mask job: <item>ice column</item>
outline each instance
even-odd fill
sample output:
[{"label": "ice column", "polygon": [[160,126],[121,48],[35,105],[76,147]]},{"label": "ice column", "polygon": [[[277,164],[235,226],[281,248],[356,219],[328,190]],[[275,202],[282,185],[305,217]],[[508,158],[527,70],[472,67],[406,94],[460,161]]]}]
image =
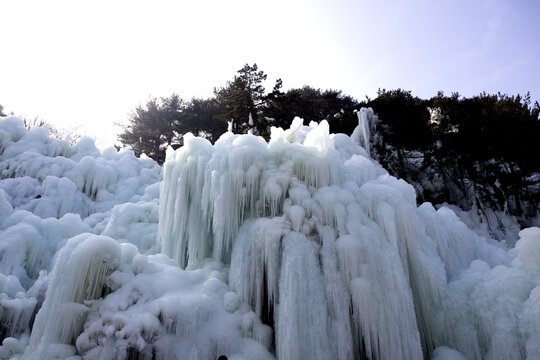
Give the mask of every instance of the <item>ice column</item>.
[{"label": "ice column", "polygon": [[117,241],[108,237],[89,234],[83,234],[70,239],[58,255],[56,263],[52,272],[44,303],[37,316],[30,339],[30,343],[24,354],[24,359],[50,359],[75,355],[75,349],[73,345],[77,337],[81,332],[88,310],[85,301],[101,298],[106,289],[105,284],[106,277],[116,269],[120,261],[120,247]]}]

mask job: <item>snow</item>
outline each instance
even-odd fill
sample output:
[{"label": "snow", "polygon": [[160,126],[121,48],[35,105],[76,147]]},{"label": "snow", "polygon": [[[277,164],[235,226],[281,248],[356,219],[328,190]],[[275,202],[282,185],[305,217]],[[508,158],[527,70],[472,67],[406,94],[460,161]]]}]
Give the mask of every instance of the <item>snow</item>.
[{"label": "snow", "polygon": [[171,358],[216,359],[223,354],[230,359],[455,359],[534,359],[540,357],[540,228],[523,229],[516,238],[504,233],[496,240],[488,238],[494,229],[480,228],[473,214],[425,203],[417,207],[414,187],[391,176],[369,156],[376,117],[370,108],[358,111],[359,125],[351,136],[330,133],[327,121],[305,125],[296,117],[288,130],[272,128],[269,143],[254,135],[223,134],[215,144],[186,133],[183,147],[168,151],[163,170],[151,160],[137,158],[130,152],[111,148],[99,151],[87,137],[72,146],[65,140],[50,139],[45,129],[26,130],[20,120],[11,116],[0,120],[0,342],[0,359],[167,359]]}]

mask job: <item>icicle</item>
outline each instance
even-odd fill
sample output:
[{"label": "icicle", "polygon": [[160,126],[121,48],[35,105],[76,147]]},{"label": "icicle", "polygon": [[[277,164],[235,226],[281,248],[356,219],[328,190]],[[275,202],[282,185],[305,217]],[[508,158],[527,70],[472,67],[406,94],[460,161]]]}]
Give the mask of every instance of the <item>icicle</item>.
[{"label": "icicle", "polygon": [[[195,265],[202,259],[210,255],[212,250],[208,242],[210,236],[211,226],[210,218],[203,216],[204,205],[201,201],[204,183],[205,168],[211,156],[213,149],[207,140],[196,138],[187,133],[184,137],[184,147],[169,156],[164,166],[163,181],[161,187],[160,218],[158,232],[158,242],[161,246],[164,253],[177,260],[181,267],[185,268],[188,264],[188,259]],[[182,215],[178,218],[177,213]]]},{"label": "icicle", "polygon": [[[347,224],[349,235],[338,238],[336,245],[339,264],[345,283],[349,285],[351,296],[355,332],[357,336],[356,345],[357,349],[361,349],[361,344],[365,343],[365,348],[361,350],[368,358],[379,359],[422,359],[422,352],[419,339],[419,334],[415,316],[412,294],[398,253],[391,243],[386,240],[383,232],[365,217],[357,205],[350,205],[349,210]],[[359,220],[365,224],[358,223]]]},{"label": "icicle", "polygon": [[358,120],[358,126],[354,130],[351,137],[354,143],[363,147],[366,151],[369,157],[371,154],[371,147],[370,143],[371,139],[371,127],[375,125],[378,120],[372,109],[361,108],[359,112],[357,112]]},{"label": "icicle", "polygon": [[234,248],[230,268],[229,281],[231,289],[240,295],[243,301],[253,306],[257,315],[263,318],[274,318],[273,310],[276,305],[278,294],[279,271],[281,252],[281,239],[288,230],[283,218],[263,219],[246,221],[239,232]]},{"label": "icicle", "polygon": [[[473,233],[447,208],[436,210],[428,203],[417,209],[415,189],[405,182],[394,178],[369,158],[371,132],[377,120],[371,109],[358,112],[359,124],[351,138],[329,134],[327,122],[304,124],[297,117],[288,130],[272,129],[269,144],[251,135],[224,134],[213,147],[207,142],[188,137],[184,147],[168,155],[161,191],[159,237],[163,252],[172,257],[183,267],[199,267],[207,256],[230,265],[229,282],[231,294],[226,301],[227,311],[236,312],[247,302],[253,309],[244,311],[241,327],[244,334],[267,344],[268,328],[257,329],[260,321],[275,325],[276,353],[281,359],[316,358],[418,359],[460,353],[472,359],[496,358],[497,354],[518,358],[537,351],[536,324],[517,316],[526,301],[528,313],[533,314],[537,298],[530,293],[535,285],[536,246],[529,239],[535,236],[525,233],[517,246],[527,250],[518,259]],[[512,356],[507,349],[517,349]]]},{"label": "icicle", "polygon": [[[19,297],[12,299],[0,297],[0,339],[2,340],[7,337],[18,336],[30,329],[30,322],[34,312],[37,302],[36,298],[19,296]],[[21,296],[23,293],[19,293]]]},{"label": "icicle", "polygon": [[325,286],[326,298],[328,306],[329,316],[331,320],[330,341],[332,345],[335,344],[334,352],[335,354],[334,358],[340,360],[354,359],[354,344],[352,334],[352,327],[350,313],[351,306],[350,301],[350,296],[339,272],[339,268],[335,242],[335,234],[331,227],[324,226],[319,226],[317,229],[322,241],[322,245],[320,253]]},{"label": "icicle", "polygon": [[278,358],[282,360],[305,359],[319,359],[323,360],[335,358],[330,341],[331,324],[328,318],[328,310],[325,297],[325,290],[323,284],[323,276],[319,267],[318,252],[319,248],[313,241],[298,233],[291,233],[283,238],[283,254],[279,287],[280,291],[279,298],[279,305],[276,322],[276,350]]},{"label": "icicle", "polygon": [[66,349],[74,349],[75,338],[83,331],[82,327],[87,314],[87,308],[83,301],[96,299],[102,296],[105,286],[105,278],[119,265],[120,257],[120,245],[114,240],[107,237],[88,234],[83,234],[69,240],[65,247],[59,252],[56,264],[52,272],[44,303],[37,316],[30,339],[30,343],[24,354],[24,359],[52,359],[65,354]]}]

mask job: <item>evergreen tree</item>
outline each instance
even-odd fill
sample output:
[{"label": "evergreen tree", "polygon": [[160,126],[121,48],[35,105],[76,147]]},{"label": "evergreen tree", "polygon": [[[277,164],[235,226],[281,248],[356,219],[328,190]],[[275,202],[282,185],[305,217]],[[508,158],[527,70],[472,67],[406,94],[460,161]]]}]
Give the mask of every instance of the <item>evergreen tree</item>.
[{"label": "evergreen tree", "polygon": [[508,212],[524,221],[536,214],[540,200],[540,161],[537,155],[537,140],[540,135],[540,105],[531,106],[530,96],[489,95],[485,93],[469,98],[462,98],[457,92],[447,97],[441,92],[429,100],[423,100],[413,96],[411,92],[398,89],[390,91],[381,90],[376,98],[367,102],[379,116],[377,131],[381,139],[376,145],[374,155],[391,174],[404,179],[416,188],[419,202],[428,201],[438,204],[446,202],[457,205],[466,210],[476,207],[481,214],[487,214],[488,209]]},{"label": "evergreen tree", "polygon": [[512,215],[531,215],[539,202],[538,179],[535,174],[540,173],[540,162],[537,155],[537,142],[540,126],[538,105],[531,107],[530,96],[510,96],[502,94],[492,95],[483,93],[478,96],[460,99],[454,94],[451,98],[439,96],[432,99],[434,106],[438,107],[446,123],[438,133],[439,146],[433,157],[442,165],[445,173],[452,177],[453,182],[460,185],[461,192],[460,197],[477,206],[509,211]]},{"label": "evergreen tree", "polygon": [[[265,125],[262,117],[259,117],[259,111],[264,105],[266,101],[265,89],[262,83],[266,80],[267,76],[262,70],[259,70],[257,64],[250,65],[246,64],[243,68],[237,71],[237,75],[223,87],[214,89],[214,94],[217,101],[223,112],[216,117],[224,122],[233,121],[233,132],[238,133],[245,133],[251,128],[255,128],[257,133],[264,131]],[[254,124],[249,124],[250,118]]]},{"label": "evergreen tree", "polygon": [[235,76],[233,80],[228,82],[224,87],[214,89],[215,98],[222,113],[215,115],[217,119],[222,121],[225,124],[232,121],[233,123],[233,133],[243,133],[247,132],[247,124],[250,112],[250,103],[245,84],[241,78]]},{"label": "evergreen tree", "polygon": [[166,147],[174,144],[178,144],[181,136],[189,130],[189,125],[184,122],[183,112],[186,106],[185,102],[177,95],[173,93],[170,97],[158,99],[154,98],[148,100],[145,106],[140,105],[129,115],[129,124],[124,127],[124,131],[119,136],[119,141],[128,146],[139,156],[143,153],[160,163],[164,163]]},{"label": "evergreen tree", "polygon": [[209,140],[213,143],[227,130],[227,126],[225,122],[221,121],[217,118],[222,112],[222,109],[215,98],[203,99],[197,98],[193,98],[184,110],[184,115],[185,123],[189,125],[189,129],[186,129],[195,135],[203,137]]},{"label": "evergreen tree", "polygon": [[423,100],[404,90],[380,90],[377,97],[361,103],[337,90],[322,90],[308,86],[283,92],[281,79],[277,80],[271,92],[266,95],[263,84],[268,76],[255,65],[246,64],[224,87],[214,89],[214,97],[207,99],[194,98],[186,103],[176,95],[160,99],[150,99],[145,106],[139,106],[130,116],[130,123],[119,137],[121,141],[132,148],[137,155],[144,153],[162,163],[166,146],[181,146],[183,134],[189,131],[198,136],[202,136],[213,142],[226,130],[227,122],[233,121],[235,133],[251,132],[268,138],[270,125],[288,128],[295,115],[308,121],[328,120],[332,132],[352,133],[358,122],[355,110],[362,106],[372,107],[379,118],[376,130],[378,138],[372,153],[391,174],[406,180],[416,188],[419,202],[428,201],[438,204],[446,202],[468,209],[473,206],[505,211],[524,219],[535,215],[540,201],[540,160],[537,149],[537,140],[540,136],[540,106],[537,101],[532,107],[530,96],[489,95],[484,93],[471,98],[463,98],[457,92],[447,97],[441,92],[429,100]]},{"label": "evergreen tree", "polygon": [[332,132],[351,132],[358,123],[354,110],[360,105],[354,98],[343,94],[341,91],[329,89],[324,91],[308,86],[290,90],[285,93],[280,91],[282,83],[279,78],[274,88],[273,92],[268,95],[269,102],[263,111],[264,116],[275,120],[272,125],[285,128],[289,126],[293,118],[297,116],[303,119],[307,122],[325,120],[329,122]]},{"label": "evergreen tree", "polygon": [[267,75],[263,71],[259,71],[257,64],[253,64],[253,66],[248,66],[250,65],[246,64],[242,69],[238,70],[238,78],[241,79],[247,93],[247,97],[249,102],[249,110],[252,116],[255,117],[257,116],[257,109],[261,107],[264,103],[266,98],[265,93],[265,89],[262,83],[267,79]]}]

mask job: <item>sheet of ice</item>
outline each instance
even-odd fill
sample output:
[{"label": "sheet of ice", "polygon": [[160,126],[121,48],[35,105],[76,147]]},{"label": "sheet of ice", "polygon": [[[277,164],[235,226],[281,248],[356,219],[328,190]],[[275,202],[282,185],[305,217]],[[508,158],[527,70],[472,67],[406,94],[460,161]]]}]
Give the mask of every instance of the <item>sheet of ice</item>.
[{"label": "sheet of ice", "polygon": [[151,253],[155,252],[155,245],[157,229],[159,207],[156,201],[142,201],[135,203],[128,203],[116,205],[112,210],[106,226],[101,234],[114,238],[121,242],[129,242],[135,244],[140,251],[146,253]]},{"label": "sheet of ice", "polygon": [[335,344],[331,336],[327,305],[325,299],[325,292],[322,274],[320,270],[318,256],[318,245],[304,235],[292,232],[283,238],[283,251],[282,266],[280,271],[279,294],[279,302],[276,320],[276,345],[278,359],[289,360],[302,358],[317,359],[332,359],[336,353]]},{"label": "sheet of ice", "polygon": [[[465,211],[454,205],[444,204],[445,207],[452,209],[460,219],[462,221],[471,229],[481,236],[488,238],[492,238],[497,241],[506,243],[507,247],[514,247],[519,237],[520,226],[515,216],[512,216],[501,211],[494,211],[488,208],[484,208],[481,212],[475,205],[469,210]],[[534,223],[533,219],[530,223]],[[535,226],[534,224],[530,226]]]}]

